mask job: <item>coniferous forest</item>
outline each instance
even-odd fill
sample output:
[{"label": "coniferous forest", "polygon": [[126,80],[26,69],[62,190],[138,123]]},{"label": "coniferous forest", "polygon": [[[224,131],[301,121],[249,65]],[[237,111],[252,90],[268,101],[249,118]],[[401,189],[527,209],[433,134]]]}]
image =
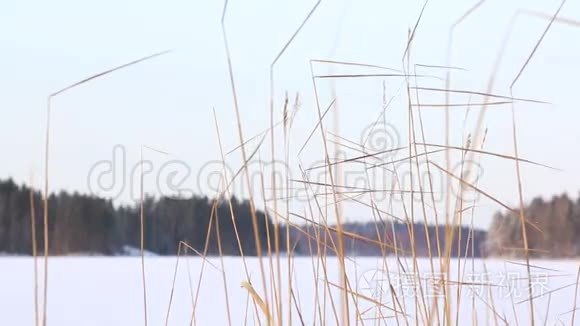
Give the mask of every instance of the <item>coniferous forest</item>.
[{"label": "coniferous forest", "polygon": [[[75,193],[60,192],[49,196],[48,203],[48,219],[49,253],[54,255],[83,254],[103,254],[108,255],[123,254],[126,248],[140,248],[140,205],[116,207],[111,200]],[[229,204],[226,200],[216,203],[206,197],[195,197],[187,199],[165,198],[146,198],[143,203],[144,229],[144,250],[163,255],[176,254],[180,240],[202,253],[207,246],[207,255],[219,254],[217,243],[216,231],[219,227],[222,254],[227,255],[240,255],[239,247],[232,221]],[[32,226],[31,211],[34,217],[37,248],[40,253],[43,249],[43,195],[38,191],[33,191],[31,200],[31,189],[25,186],[17,185],[12,180],[0,181],[0,252],[15,254],[32,254]],[[249,203],[232,198],[231,202],[242,249],[245,255],[256,255],[251,213]],[[273,225],[261,212],[257,210],[259,237],[263,242],[263,248],[267,245],[266,227],[273,229]],[[212,228],[208,226],[213,219]]]},{"label": "coniferous forest", "polygon": [[[196,250],[189,250],[189,254],[220,255],[240,255],[240,246],[244,255],[252,256],[257,255],[250,203],[233,197],[230,201],[223,199],[217,202],[211,198],[195,196],[191,198],[145,198],[143,205],[144,229],[144,249],[152,253],[162,255],[174,255],[178,253],[179,242],[183,242]],[[49,195],[48,204],[48,222],[49,254],[56,255],[82,254],[87,255],[126,255],[140,247],[141,204],[115,206],[111,200],[77,193],[62,192]],[[0,253],[32,255],[32,226],[31,212],[34,217],[37,248],[39,253],[43,253],[43,197],[40,192],[23,185],[18,185],[10,179],[0,182]],[[408,225],[400,222],[379,221],[381,222],[349,223],[342,226],[346,233],[345,252],[354,255],[370,255],[393,254],[395,246],[401,255],[409,254],[412,244]],[[312,255],[334,255],[335,229],[331,227],[320,229],[292,224],[286,233],[285,224],[278,227],[280,251],[286,251],[286,234],[290,236],[290,249],[293,254]],[[445,226],[428,226],[418,223],[414,227],[414,243],[417,255],[425,256],[436,253],[435,232],[445,233]],[[462,227],[461,241],[454,241],[452,255],[471,253],[479,257],[481,244],[485,239],[485,231],[470,232],[468,228]],[[271,251],[275,248],[274,223],[263,211],[257,210],[256,215],[261,247],[266,253],[269,237]],[[463,243],[460,251],[456,245]]]}]

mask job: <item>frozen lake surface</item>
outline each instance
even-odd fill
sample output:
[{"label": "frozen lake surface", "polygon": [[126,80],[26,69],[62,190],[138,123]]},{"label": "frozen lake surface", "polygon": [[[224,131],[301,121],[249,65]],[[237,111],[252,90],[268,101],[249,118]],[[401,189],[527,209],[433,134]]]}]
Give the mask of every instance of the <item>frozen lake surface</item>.
[{"label": "frozen lake surface", "polygon": [[[247,279],[243,261],[238,257],[223,257],[223,273],[219,257],[210,258],[204,264],[201,258],[181,258],[175,274],[176,257],[145,257],[148,325],[164,325],[167,317],[174,275],[176,279],[168,321],[168,325],[187,325],[191,323],[194,302],[195,308],[194,325],[228,325],[228,314],[232,325],[255,325],[257,315],[265,326],[265,315],[255,309],[246,289],[239,285]],[[70,326],[77,325],[144,325],[141,261],[139,257],[49,257],[48,325]],[[411,258],[403,258],[399,261],[392,257],[386,259],[366,257],[348,259],[347,266],[352,299],[357,297],[357,305],[352,302],[349,308],[352,322],[368,325],[405,324],[425,324],[426,313],[437,301],[440,308],[444,297],[438,284],[441,277],[434,260],[434,271],[428,259],[420,259],[415,267]],[[477,321],[479,325],[492,324],[529,324],[530,312],[527,269],[520,260],[452,260],[449,288],[453,309],[450,314],[454,324],[469,325]],[[298,325],[303,321],[305,325],[336,324],[336,318],[331,305],[340,306],[338,261],[333,257],[327,258],[325,270],[320,259],[309,257],[295,257],[291,263],[293,296],[287,294],[287,257],[280,257],[283,289],[281,296],[285,325],[290,302],[292,307],[292,323]],[[535,260],[531,269],[536,324],[571,324],[573,316],[576,324],[580,324],[580,316],[574,317],[576,282],[579,262]],[[34,288],[33,259],[29,257],[0,257],[0,325],[34,325]],[[271,291],[270,275],[277,282],[276,262],[273,258],[273,274],[269,259],[263,259],[265,273],[268,277],[268,292],[263,291],[260,265],[257,258],[246,258],[246,265],[254,287],[259,295],[270,302],[270,311],[277,313],[272,298],[279,295]],[[43,259],[38,259],[39,280],[42,280]],[[431,313],[432,318],[443,318],[443,310],[439,309],[441,314]],[[42,301],[42,284],[39,284],[39,300]],[[224,275],[228,294],[227,303],[224,288]],[[200,283],[201,266],[205,265]],[[461,298],[457,303],[458,290]]]}]

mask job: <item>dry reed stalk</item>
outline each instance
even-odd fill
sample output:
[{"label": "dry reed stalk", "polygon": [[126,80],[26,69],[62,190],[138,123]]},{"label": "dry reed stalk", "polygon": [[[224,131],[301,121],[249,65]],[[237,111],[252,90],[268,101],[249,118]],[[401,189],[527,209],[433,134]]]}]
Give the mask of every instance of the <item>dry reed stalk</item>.
[{"label": "dry reed stalk", "polygon": [[261,309],[264,316],[267,320],[269,325],[273,324],[272,316],[271,316],[268,305],[265,302],[255,290],[253,286],[248,282],[244,280],[241,284],[241,287],[247,290],[250,295],[254,301],[260,308]]},{"label": "dry reed stalk", "polygon": [[[227,10],[228,1],[226,0],[224,3],[221,22],[222,29],[222,33],[228,66],[229,78],[234,104],[234,109],[236,116],[237,126],[243,161],[244,160],[243,169],[247,188],[249,192],[250,213],[252,218],[252,225],[254,233],[254,238],[260,269],[263,288],[267,290],[266,276],[262,259],[262,252],[261,243],[259,237],[258,225],[253,196],[251,189],[251,184],[247,164],[249,161],[246,154],[242,127],[235,83],[234,78],[230,52],[225,24],[225,17]],[[268,297],[266,291],[265,296],[265,304],[268,308]],[[272,320],[268,319],[268,324],[270,324]]]},{"label": "dry reed stalk", "polygon": [[[527,266],[528,280],[528,287],[530,310],[531,326],[535,325],[532,283],[530,266],[529,265],[529,253],[528,249],[529,247],[526,228],[524,206],[523,191],[520,167],[520,163],[516,159],[515,163],[517,179],[519,200],[519,215],[522,227],[522,233],[525,251],[525,257]],[[542,42],[543,40],[566,1],[567,0],[563,0],[550,21],[521,68],[513,80],[510,86],[510,95],[513,95],[513,89],[522,74]],[[512,103],[512,132],[515,158],[519,157],[518,150],[517,134],[515,112],[515,107]]]},{"label": "dry reed stalk", "polygon": [[[428,175],[428,184],[431,196],[430,195],[431,203],[433,208],[435,225],[439,225],[439,221],[437,209],[435,207],[436,203],[433,192],[433,186],[432,175],[429,162],[430,162],[429,155],[432,153],[427,151],[427,148],[424,144],[423,151],[425,154],[427,177]],[[438,298],[435,297],[431,306],[430,312],[428,316],[427,324],[431,326],[433,313],[435,312],[437,324],[441,324],[439,312]],[[419,93],[417,89],[415,91],[415,95],[418,105],[418,109],[417,111],[422,141],[425,142],[425,135],[423,121],[421,113],[421,108],[424,106],[419,103]],[[437,256],[441,267],[441,247],[439,229],[436,227],[435,234],[435,238],[437,250]],[[427,212],[425,206],[426,206],[421,183],[422,178],[419,178],[420,184],[421,201],[424,215],[424,223],[427,224]],[[433,272],[435,271],[433,264],[433,259],[430,248],[429,253],[430,265]],[[414,144],[415,153],[418,152],[416,144]],[[416,138],[413,133],[413,142],[416,143]],[[416,159],[417,168],[419,166],[418,159]],[[415,79],[415,84],[418,85],[417,79]],[[416,65],[415,66],[415,74],[416,72]],[[430,238],[427,242],[430,243]]]},{"label": "dry reed stalk", "polygon": [[221,266],[222,281],[223,283],[225,302],[226,300],[226,306],[228,325],[231,326],[232,324],[232,320],[230,311],[230,307],[229,296],[227,286],[227,281],[223,255],[221,239],[221,234],[219,224],[219,217],[217,213],[217,208],[216,210],[215,227],[217,243]]},{"label": "dry reed stalk", "polygon": [[[272,193],[274,200],[274,211],[278,211],[276,197],[275,158],[276,158],[274,141],[275,137],[273,125],[274,121],[274,69],[278,61],[284,54],[287,49],[311,17],[315,12],[322,0],[318,0],[279,52],[270,64],[270,117],[271,139],[271,155],[272,169],[271,174],[273,187],[272,189]],[[280,254],[279,227],[278,221],[275,221],[275,242],[277,269],[278,281],[278,287],[282,286],[281,281]],[[288,282],[287,286],[288,292],[288,326],[292,325],[291,300],[291,296],[292,288],[290,270],[287,271]],[[279,295],[276,304],[277,315],[279,323],[282,324],[282,306],[281,295]],[[286,226],[287,233],[286,236],[286,251],[288,254],[288,266],[290,266],[290,251],[288,226]],[[284,130],[286,133],[286,119],[284,119]],[[281,292],[281,287],[277,290]]]},{"label": "dry reed stalk", "polygon": [[572,325],[574,325],[576,311],[578,291],[578,285],[580,281],[580,268],[579,266],[576,280],[576,284],[574,296],[572,311],[571,324]]},{"label": "dry reed stalk", "polygon": [[[30,194],[30,206],[31,228],[32,254],[33,254],[34,278],[34,317],[35,325],[38,326],[39,324],[39,316],[38,293],[38,257],[37,250],[36,227],[36,214],[35,207],[34,192],[31,187]],[[31,186],[33,183],[31,181]]]},{"label": "dry reed stalk", "polygon": [[43,316],[42,325],[46,326],[47,320],[48,277],[48,255],[49,249],[48,226],[48,200],[49,178],[49,161],[50,129],[50,116],[52,99],[73,89],[84,84],[112,73],[129,67],[152,59],[169,53],[172,51],[170,50],[155,53],[112,68],[93,75],[74,83],[48,95],[47,100],[47,113],[45,135],[45,159],[44,170],[45,174],[44,179],[43,217],[44,231],[44,280],[43,303]]},{"label": "dry reed stalk", "polygon": [[328,170],[328,178],[329,178],[333,195],[334,205],[334,212],[336,216],[338,244],[338,250],[337,254],[339,262],[342,291],[341,302],[342,313],[341,318],[342,325],[348,326],[350,324],[347,286],[348,281],[344,263],[344,246],[343,239],[342,220],[337,203],[338,199],[335,186],[334,177],[328,154],[328,148],[322,118],[318,94],[315,77],[314,76],[312,63],[310,63],[310,67],[318,114],[319,120],[319,125],[324,147],[324,155]]},{"label": "dry reed stalk", "polygon": [[[235,234],[238,247],[244,268],[245,273],[247,280],[250,280],[250,274],[248,269],[245,255],[242,246],[233,209],[232,198],[229,188],[238,174],[243,170],[241,169],[232,178],[228,183],[223,185],[223,188],[218,197],[219,198],[225,197],[227,200],[231,219]],[[228,174],[227,174],[225,157],[221,138],[221,134],[216,114],[214,109],[213,111],[215,127],[218,141],[223,168],[222,171],[222,177],[220,178],[224,183],[228,178]],[[264,131],[262,134],[262,138],[255,150],[250,156],[250,160],[256,152],[257,153],[264,140],[267,135]],[[254,305],[255,311],[257,315],[257,306]],[[248,143],[244,142],[243,144]]]},{"label": "dry reed stalk", "polygon": [[148,322],[147,305],[146,280],[145,264],[144,253],[144,194],[144,184],[143,186],[144,177],[143,164],[144,166],[143,155],[143,147],[141,147],[140,152],[140,242],[141,264],[141,270],[142,282],[143,296],[144,318],[144,325],[147,326]]},{"label": "dry reed stalk", "polygon": [[170,296],[168,307],[165,320],[165,326],[167,326],[169,322],[170,312],[173,299],[175,284],[177,276],[179,261],[179,260],[181,256],[182,248],[182,241],[180,241],[178,245],[176,261],[174,269],[174,271]]}]

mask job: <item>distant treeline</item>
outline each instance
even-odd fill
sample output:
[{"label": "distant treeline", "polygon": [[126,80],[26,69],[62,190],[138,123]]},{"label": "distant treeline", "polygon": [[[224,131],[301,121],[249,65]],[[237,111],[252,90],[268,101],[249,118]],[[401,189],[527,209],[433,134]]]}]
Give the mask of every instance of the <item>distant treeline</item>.
[{"label": "distant treeline", "polygon": [[[126,247],[140,248],[140,205],[115,207],[111,200],[75,193],[60,192],[49,196],[48,203],[48,233],[50,254],[64,255],[76,253],[87,254],[103,254],[108,255],[123,254]],[[183,241],[203,254],[207,241],[207,255],[219,255],[216,233],[218,227],[221,240],[221,250],[224,255],[240,255],[240,250],[231,217],[229,202],[224,200],[216,204],[206,197],[195,197],[188,199],[174,199],[165,197],[160,199],[146,198],[143,203],[144,219],[144,244],[145,250],[162,255],[172,255],[177,253],[179,242]],[[32,235],[30,188],[16,185],[12,180],[0,181],[0,252],[19,254],[32,254]],[[245,255],[256,255],[256,250],[249,202],[232,198],[231,203],[242,250]],[[37,246],[40,253],[43,249],[43,198],[40,192],[34,191],[33,196]],[[256,211],[259,235],[263,248],[267,246],[266,225],[272,230],[273,226],[261,211]],[[217,217],[213,220],[211,230],[209,227],[212,216]]]},{"label": "distant treeline", "polygon": [[[409,224],[400,222],[380,221],[381,222],[355,223],[348,223],[343,225],[344,237],[344,249],[346,254],[353,256],[364,256],[393,255],[425,257],[446,257],[449,249],[451,257],[481,257],[482,253],[481,249],[486,241],[486,231],[464,227],[447,227],[443,225],[426,225],[421,223]],[[297,252],[309,254],[314,247],[313,254],[317,253],[317,242],[320,242],[321,253],[325,250],[327,255],[334,255],[337,244],[336,227],[329,228],[309,226],[303,227],[299,230],[294,229],[292,238],[298,239]],[[454,234],[450,247],[446,247],[446,234]],[[314,234],[318,234],[317,239],[312,238]]]},{"label": "distant treeline", "polygon": [[[559,258],[574,257],[580,256],[580,198],[574,201],[564,194],[560,196],[554,196],[549,202],[537,197],[524,209],[525,229],[529,257]],[[502,213],[497,213],[494,217],[489,230],[484,250],[488,255],[501,256],[522,257],[525,253],[525,246],[523,234],[522,220],[518,210]]]},{"label": "distant treeline", "polygon": [[[157,198],[146,198],[143,203],[144,229],[144,249],[155,254],[166,255],[175,255],[181,240],[200,253],[216,255],[240,255],[240,246],[244,255],[257,255],[250,203],[236,199],[216,201],[206,197],[180,198]],[[86,254],[120,255],[128,253],[126,248],[140,248],[140,204],[115,207],[111,200],[75,193],[59,192],[48,197],[48,221],[49,253],[53,255]],[[349,255],[407,255],[426,256],[444,253],[446,226],[427,226],[416,223],[411,229],[408,224],[386,221],[362,223],[343,224],[345,253]],[[43,252],[43,198],[40,192],[33,190],[31,199],[31,188],[16,184],[11,180],[0,180],[0,252],[15,254],[32,254],[31,206],[34,206],[34,216],[38,252]],[[278,228],[281,253],[286,251],[286,234],[290,234],[291,253],[301,255],[335,255],[337,240],[335,227],[291,226],[287,233],[284,224]],[[453,256],[459,255],[479,256],[486,232],[455,227],[455,236],[451,247]],[[258,238],[264,253],[275,248],[274,223],[261,211],[257,209]],[[232,220],[232,212],[237,230],[237,235]],[[439,246],[436,242],[438,232],[440,237]]]}]

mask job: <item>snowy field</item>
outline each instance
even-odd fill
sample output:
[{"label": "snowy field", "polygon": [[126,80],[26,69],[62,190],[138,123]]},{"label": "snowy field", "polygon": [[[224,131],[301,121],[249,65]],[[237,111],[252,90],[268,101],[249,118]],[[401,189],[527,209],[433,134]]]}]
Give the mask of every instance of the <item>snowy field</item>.
[{"label": "snowy field", "polygon": [[[77,325],[143,325],[143,297],[140,257],[55,257],[49,259],[48,325],[70,326]],[[403,258],[398,262],[393,259],[367,258],[354,258],[347,263],[350,286],[358,299],[356,305],[351,302],[351,319],[365,325],[418,324],[424,324],[424,304],[430,308],[436,297],[440,305],[443,298],[436,285],[440,273],[431,271],[429,260],[419,260],[415,274],[411,258]],[[459,312],[451,311],[452,324],[468,325],[476,322],[481,325],[510,324],[528,325],[530,321],[526,267],[515,261],[497,260],[453,261],[450,288],[453,308],[459,306]],[[198,258],[179,259],[168,325],[189,325],[199,284],[199,292],[193,320],[194,325],[228,325],[228,314],[220,258],[209,259],[205,264],[203,276],[199,282],[203,259]],[[292,277],[294,297],[282,294],[285,315],[288,301],[293,303],[292,323],[298,325],[303,321],[305,325],[337,324],[328,292],[332,293],[336,307],[340,306],[339,293],[338,264],[335,258],[328,258],[326,264],[326,278],[320,260],[307,256],[292,259]],[[532,262],[531,272],[536,324],[572,324],[578,261],[537,261]],[[29,257],[1,257],[0,262],[0,325],[34,325],[34,288],[33,259]],[[176,261],[174,257],[146,257],[148,325],[165,325],[168,310]],[[248,305],[248,291],[240,286],[246,275],[242,258],[226,257],[223,262],[227,287],[231,325],[257,324],[256,315],[265,323],[261,312],[257,315],[253,305]],[[247,264],[253,285],[260,296],[265,297],[259,264],[257,258],[247,258]],[[282,257],[283,282],[286,286],[287,258]],[[269,260],[264,259],[265,274],[270,274]],[[39,259],[39,279],[41,280],[43,259]],[[580,325],[580,316],[575,316],[575,324]],[[390,291],[389,283],[393,286],[396,296]],[[458,289],[460,293],[459,305],[456,298]],[[42,299],[42,284],[38,295]],[[271,302],[272,294],[269,290],[267,294]],[[416,305],[421,313],[416,315]]]}]

